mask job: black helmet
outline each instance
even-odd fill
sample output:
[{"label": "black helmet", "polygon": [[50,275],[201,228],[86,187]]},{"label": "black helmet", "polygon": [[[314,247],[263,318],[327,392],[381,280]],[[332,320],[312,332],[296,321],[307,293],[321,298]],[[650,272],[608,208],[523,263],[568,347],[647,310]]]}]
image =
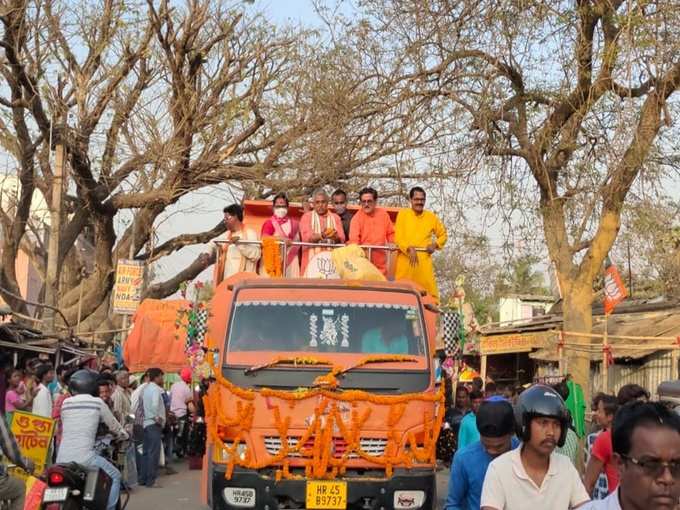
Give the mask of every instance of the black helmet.
[{"label": "black helmet", "polygon": [[89,394],[93,396],[98,396],[98,386],[99,374],[93,370],[87,369],[81,369],[72,374],[68,383],[69,391],[72,395],[85,394]]},{"label": "black helmet", "polygon": [[561,427],[561,433],[557,443],[559,447],[563,446],[566,440],[567,432],[571,422],[570,414],[561,396],[552,388],[546,385],[538,384],[527,389],[520,394],[515,410],[515,418],[517,429],[517,434],[524,443],[530,439],[530,422],[533,418],[540,417],[556,418],[560,423]]}]

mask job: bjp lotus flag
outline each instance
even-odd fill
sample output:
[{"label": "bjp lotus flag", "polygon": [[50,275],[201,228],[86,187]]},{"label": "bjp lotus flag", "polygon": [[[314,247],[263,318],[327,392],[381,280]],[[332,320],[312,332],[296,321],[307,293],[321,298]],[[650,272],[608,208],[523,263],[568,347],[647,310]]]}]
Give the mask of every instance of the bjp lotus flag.
[{"label": "bjp lotus flag", "polygon": [[604,306],[605,314],[609,314],[613,312],[616,306],[628,296],[628,294],[618,270],[614,264],[609,263],[605,268],[604,279]]}]

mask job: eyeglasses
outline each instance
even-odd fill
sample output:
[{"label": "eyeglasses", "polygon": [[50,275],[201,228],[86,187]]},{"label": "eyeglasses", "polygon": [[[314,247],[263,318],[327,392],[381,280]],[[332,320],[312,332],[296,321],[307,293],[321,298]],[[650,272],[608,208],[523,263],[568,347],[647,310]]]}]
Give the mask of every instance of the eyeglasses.
[{"label": "eyeglasses", "polygon": [[370,205],[376,202],[372,199],[369,200],[362,200],[359,202],[363,205]]},{"label": "eyeglasses", "polygon": [[672,477],[676,479],[680,478],[680,459],[667,462],[656,459],[638,459],[625,455],[621,455],[621,457],[629,461],[641,469],[648,476],[654,478],[660,478],[664,473],[666,468],[668,468]]}]

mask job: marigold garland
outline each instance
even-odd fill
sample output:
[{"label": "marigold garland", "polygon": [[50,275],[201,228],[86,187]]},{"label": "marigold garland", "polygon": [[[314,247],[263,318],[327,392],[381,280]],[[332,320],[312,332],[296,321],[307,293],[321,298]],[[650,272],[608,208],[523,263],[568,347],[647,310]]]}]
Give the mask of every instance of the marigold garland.
[{"label": "marigold garland", "polygon": [[273,237],[265,237],[261,239],[262,245],[262,254],[261,259],[265,270],[270,277],[282,277],[283,265],[281,254],[281,249],[277,239]]},{"label": "marigold garland", "polygon": [[[387,477],[392,475],[394,467],[411,468],[414,463],[434,463],[436,443],[444,415],[444,390],[443,385],[436,394],[408,394],[389,396],[374,394],[360,390],[339,392],[323,387],[311,388],[290,392],[265,388],[256,390],[240,388],[227,380],[213,367],[219,385],[210,389],[205,399],[206,418],[208,434],[217,447],[214,461],[226,464],[226,477],[231,478],[235,466],[256,470],[275,465],[280,467],[276,472],[276,480],[300,478],[290,472],[289,455],[298,454],[304,462],[305,476],[309,478],[332,479],[344,473],[351,454],[384,468]],[[258,395],[267,398],[276,398],[286,402],[294,409],[296,402],[320,396],[312,421],[293,447],[289,443],[290,416],[282,417],[279,405],[271,405],[274,424],[281,440],[281,447],[277,454],[256,462],[252,458],[251,448],[246,448],[243,458],[238,455],[239,446],[244,443],[252,426],[255,406],[252,402]],[[367,408],[360,414],[355,408],[351,412],[351,421],[346,423],[339,410],[340,402],[358,403],[367,402],[377,405],[390,406],[387,423],[387,442],[383,455],[371,455],[360,447],[360,434],[373,409]],[[425,412],[422,435],[424,441],[420,446],[413,431],[408,433],[400,453],[400,436],[395,428],[404,415],[408,403],[414,401],[437,403],[434,418]],[[337,376],[347,370],[374,362],[415,361],[414,357],[385,355],[367,357],[348,369],[334,365],[328,375],[317,377],[317,382],[333,388],[337,387]],[[221,389],[228,391],[236,399],[233,417],[228,416],[222,406]],[[338,459],[332,456],[332,447],[336,436],[347,444],[344,453]],[[327,360],[311,358],[292,358],[293,361],[305,360],[305,364],[325,364]],[[223,434],[233,438],[227,445],[222,439]],[[220,450],[224,452],[226,461],[219,454]],[[283,358],[279,362],[292,360]],[[306,446],[311,441],[311,447]]]}]

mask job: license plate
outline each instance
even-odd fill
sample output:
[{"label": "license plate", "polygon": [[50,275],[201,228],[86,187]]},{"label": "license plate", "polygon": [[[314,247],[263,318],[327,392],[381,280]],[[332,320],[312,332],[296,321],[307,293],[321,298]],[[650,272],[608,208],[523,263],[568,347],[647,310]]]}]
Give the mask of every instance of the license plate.
[{"label": "license plate", "polygon": [[346,482],[329,481],[308,481],[306,485],[306,508],[311,509],[330,509],[334,510],[347,508],[347,486]]},{"label": "license plate", "polygon": [[61,487],[57,488],[46,488],[43,495],[43,502],[61,502],[66,500],[68,496],[68,487]]}]

